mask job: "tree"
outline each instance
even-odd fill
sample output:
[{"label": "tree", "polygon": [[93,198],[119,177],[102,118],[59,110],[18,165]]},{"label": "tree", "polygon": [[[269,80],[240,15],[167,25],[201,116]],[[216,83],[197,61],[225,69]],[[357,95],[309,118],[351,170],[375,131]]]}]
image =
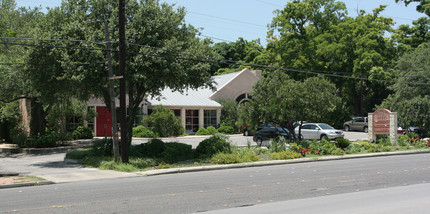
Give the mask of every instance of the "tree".
[{"label": "tree", "polygon": [[232,100],[219,100],[219,102],[222,106],[221,115],[221,123],[223,123],[229,126],[234,127],[236,132],[238,127],[236,123],[238,120],[238,104],[236,101]]},{"label": "tree", "polygon": [[154,109],[153,113],[144,118],[143,121],[145,123],[152,127],[152,130],[157,136],[162,137],[179,136],[183,134],[184,133],[184,129],[181,123],[181,122],[180,118],[176,117],[173,111],[169,109],[162,106],[156,106]]},{"label": "tree", "polygon": [[213,74],[218,75],[229,73],[236,72],[236,71],[244,68],[240,63],[251,63],[262,53],[264,49],[259,40],[247,41],[241,37],[235,42],[229,42],[231,43],[222,42],[214,44],[213,47],[214,51],[221,55],[221,56],[225,61],[219,65],[221,66],[216,73]]},{"label": "tree", "polygon": [[[267,60],[274,60],[282,67],[316,72],[331,76],[330,80],[340,89],[340,94],[355,115],[361,115],[373,108],[374,104],[378,104],[388,94],[380,93],[387,85],[365,80],[378,71],[380,76],[389,74],[388,69],[392,67],[396,58],[396,54],[393,42],[385,38],[385,33],[392,31],[393,19],[381,17],[380,13],[384,10],[385,6],[374,9],[373,13],[367,14],[363,10],[354,18],[347,16],[345,4],[331,0],[301,0],[288,2],[284,9],[276,11],[277,15],[272,21],[267,49],[272,54],[265,54]],[[290,72],[290,76],[297,80],[309,78],[309,74],[305,72]],[[383,68],[375,70],[375,67]]]},{"label": "tree", "polygon": [[424,43],[417,48],[416,50],[401,57],[397,63],[396,69],[396,73],[399,77],[396,83],[389,88],[395,92],[389,96],[379,107],[382,108],[386,108],[394,112],[398,112],[398,117],[401,124],[405,126],[412,125],[421,127],[427,131],[430,131],[430,114],[429,116],[430,108],[430,76],[429,78],[430,63],[429,59],[430,53],[430,43]]},{"label": "tree", "polygon": [[247,104],[254,112],[252,113],[255,118],[249,118],[255,128],[257,123],[270,123],[279,124],[294,133],[292,124],[297,121],[318,121],[325,120],[329,115],[329,113],[334,111],[336,107],[340,102],[340,98],[336,95],[338,91],[333,83],[321,77],[312,77],[302,81],[297,81],[292,79],[282,71],[276,71],[263,78],[254,85],[252,93],[252,100]]},{"label": "tree", "polygon": [[400,25],[398,29],[396,29],[395,33],[392,37],[397,43],[398,52],[401,54],[411,51],[418,47],[420,45],[429,41],[430,41],[430,19],[426,17],[422,17],[412,22],[413,24],[412,26],[406,25]]},{"label": "tree", "polygon": [[430,2],[427,0],[395,0],[396,2],[397,3],[403,1],[406,6],[407,6],[411,3],[416,2],[419,4],[416,6],[416,10],[419,12],[424,13],[428,16],[430,16]]},{"label": "tree", "polygon": [[[168,87],[175,91],[182,91],[188,88],[197,88],[201,86],[212,87],[212,81],[208,72],[211,68],[210,63],[198,56],[218,57],[211,49],[207,40],[202,41],[197,38],[198,31],[193,27],[184,23],[185,9],[181,8],[174,10],[172,5],[160,4],[158,0],[152,0],[140,1],[132,0],[127,2],[127,27],[126,31],[127,49],[126,81],[129,100],[127,113],[128,129],[131,137],[134,119],[146,96],[158,97],[164,88]],[[118,35],[117,30],[118,22],[117,18],[118,2],[113,0],[92,1],[68,0],[62,3],[61,7],[50,9],[48,15],[51,21],[44,25],[47,33],[43,36],[62,40],[56,44],[69,48],[54,48],[46,51],[46,55],[51,56],[51,66],[56,66],[55,73],[51,73],[51,78],[56,78],[59,84],[62,80],[67,80],[66,85],[73,84],[72,90],[64,95],[71,96],[84,100],[90,96],[101,97],[109,107],[108,87],[104,44],[96,41],[104,41],[104,20],[108,20],[111,41],[118,41]],[[112,43],[114,61],[118,60],[117,43]],[[118,70],[118,64],[114,62],[114,70]],[[38,69],[35,75],[46,71]],[[34,56],[34,60],[38,59],[43,56]]]},{"label": "tree", "polygon": [[[2,112],[0,116],[3,125],[6,124],[3,129],[8,136],[9,131],[14,132],[14,135],[18,135],[18,132],[22,131],[20,126],[19,120],[18,99],[27,97],[29,90],[24,71],[27,67],[25,63],[29,50],[23,46],[18,45],[20,42],[18,38],[23,37],[29,37],[34,31],[34,26],[40,19],[44,15],[39,11],[40,8],[29,9],[25,8],[16,8],[16,4],[14,0],[0,0],[0,37],[9,37],[6,39],[2,39],[2,44],[0,47],[0,80],[2,83],[0,86],[0,111]],[[9,136],[4,137],[9,140]],[[11,111],[13,108],[15,112]]]}]

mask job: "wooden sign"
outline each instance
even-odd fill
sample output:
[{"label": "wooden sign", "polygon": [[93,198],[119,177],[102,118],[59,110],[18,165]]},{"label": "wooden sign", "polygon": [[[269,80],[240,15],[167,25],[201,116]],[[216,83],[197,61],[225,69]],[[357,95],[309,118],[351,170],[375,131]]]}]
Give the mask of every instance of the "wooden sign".
[{"label": "wooden sign", "polygon": [[390,111],[386,109],[377,109],[373,114],[373,120],[372,118],[373,126],[373,133],[376,134],[390,134]]}]

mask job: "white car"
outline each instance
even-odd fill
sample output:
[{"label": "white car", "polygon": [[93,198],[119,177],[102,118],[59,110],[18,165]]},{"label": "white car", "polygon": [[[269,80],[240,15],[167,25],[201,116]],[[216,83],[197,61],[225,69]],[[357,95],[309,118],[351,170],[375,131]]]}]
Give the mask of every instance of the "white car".
[{"label": "white car", "polygon": [[[330,126],[330,125],[323,123],[307,123],[302,125],[301,132],[302,139],[331,139],[344,138],[344,134],[341,130],[337,130]],[[299,126],[294,129],[297,136],[299,133]]]}]

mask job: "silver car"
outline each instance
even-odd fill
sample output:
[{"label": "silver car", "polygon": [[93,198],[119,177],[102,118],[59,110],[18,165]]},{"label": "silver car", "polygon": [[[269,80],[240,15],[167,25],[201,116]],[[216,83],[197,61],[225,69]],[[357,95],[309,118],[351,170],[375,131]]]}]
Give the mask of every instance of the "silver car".
[{"label": "silver car", "polygon": [[[344,138],[344,134],[342,131],[334,129],[334,128],[327,124],[323,123],[307,123],[302,125],[301,132],[302,139],[331,139]],[[295,128],[295,132],[297,136],[299,133],[299,126]]]}]

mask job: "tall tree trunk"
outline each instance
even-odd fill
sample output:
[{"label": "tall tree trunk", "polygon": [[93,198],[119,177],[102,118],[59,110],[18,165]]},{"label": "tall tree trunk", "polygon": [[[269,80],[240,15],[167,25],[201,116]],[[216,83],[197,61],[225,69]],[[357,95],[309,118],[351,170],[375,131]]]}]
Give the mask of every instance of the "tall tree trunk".
[{"label": "tall tree trunk", "polygon": [[31,112],[30,131],[30,135],[32,136],[45,135],[46,121],[46,113],[43,108],[43,106],[38,100],[38,99],[33,97],[32,99],[31,97]]}]

